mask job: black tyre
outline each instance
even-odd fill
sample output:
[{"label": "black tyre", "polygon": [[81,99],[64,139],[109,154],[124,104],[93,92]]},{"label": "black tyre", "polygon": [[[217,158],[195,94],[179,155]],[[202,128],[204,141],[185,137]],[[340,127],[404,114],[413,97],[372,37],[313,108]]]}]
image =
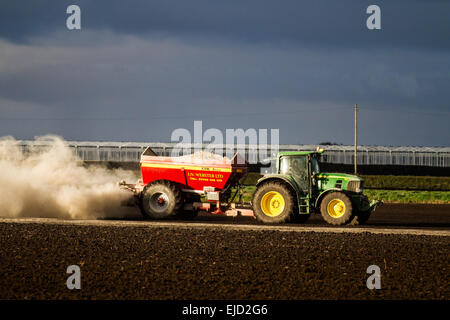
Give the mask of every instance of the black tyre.
[{"label": "black tyre", "polygon": [[353,218],[352,202],[349,197],[345,194],[341,192],[331,192],[324,197],[321,203],[320,208],[321,214],[324,220],[328,223],[334,225],[341,225],[349,223]]},{"label": "black tyre", "polygon": [[289,188],[285,184],[278,182],[268,182],[259,186],[254,194],[252,201],[253,210],[255,215],[258,220],[264,223],[281,223],[289,221],[292,216],[295,203],[295,199]]},{"label": "black tyre", "polygon": [[359,211],[355,213],[355,215],[349,224],[352,225],[362,225],[366,223],[370,217],[371,213],[371,211],[369,210],[367,211],[361,212]]},{"label": "black tyre", "polygon": [[181,192],[176,185],[167,181],[158,181],[150,184],[145,188],[142,195],[140,208],[142,213],[145,218],[158,219],[163,219],[175,214],[181,210],[183,203]]}]

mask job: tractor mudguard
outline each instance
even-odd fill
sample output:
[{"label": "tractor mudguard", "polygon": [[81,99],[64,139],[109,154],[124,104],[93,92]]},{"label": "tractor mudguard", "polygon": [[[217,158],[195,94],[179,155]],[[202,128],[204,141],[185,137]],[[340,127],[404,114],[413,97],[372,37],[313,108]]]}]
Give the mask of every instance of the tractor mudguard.
[{"label": "tractor mudguard", "polygon": [[317,197],[315,201],[315,206],[317,209],[320,205],[321,200],[325,197],[325,195],[331,192],[341,192],[344,190],[335,188],[331,188],[326,190],[325,190],[320,193]]},{"label": "tractor mudguard", "polygon": [[297,195],[301,193],[303,191],[298,188],[297,184],[294,181],[293,182],[291,177],[287,175],[273,174],[269,174],[265,175],[257,181],[256,187],[257,187],[262,183],[271,180],[281,180],[285,182],[292,187]]}]

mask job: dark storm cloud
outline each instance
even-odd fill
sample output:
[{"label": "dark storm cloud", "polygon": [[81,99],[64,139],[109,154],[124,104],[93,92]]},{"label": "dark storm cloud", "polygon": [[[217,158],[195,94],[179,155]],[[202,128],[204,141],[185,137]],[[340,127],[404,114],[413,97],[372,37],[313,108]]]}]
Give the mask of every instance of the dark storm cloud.
[{"label": "dark storm cloud", "polygon": [[151,101],[158,103],[167,101],[169,97],[177,97],[181,100],[196,99],[272,99],[303,100],[316,101],[326,99],[349,104],[353,101],[375,104],[382,108],[390,106],[420,108],[425,106],[445,110],[448,106],[450,80],[445,70],[450,70],[450,61],[445,54],[424,54],[400,50],[389,53],[345,50],[329,52],[312,48],[304,48],[296,50],[280,50],[275,48],[230,46],[225,50],[206,44],[192,46],[177,42],[135,38],[119,40],[116,36],[117,44],[104,47],[54,49],[29,47],[27,53],[22,56],[13,55],[3,60],[12,65],[21,65],[20,60],[36,59],[30,68],[0,74],[1,95],[5,98],[17,101],[26,101],[49,105],[69,104],[68,97],[76,98],[77,103],[85,101],[89,104],[103,97],[113,98],[117,101],[123,97]]},{"label": "dark storm cloud", "polygon": [[425,55],[401,49],[394,54],[354,50],[327,51],[308,48],[285,50],[262,46],[217,46],[209,44],[188,45],[184,42],[148,38],[120,37],[110,34],[102,34],[104,44],[87,47],[22,45],[0,42],[0,46],[6,50],[0,51],[0,108],[2,112],[0,135],[11,134],[26,136],[55,132],[72,139],[155,140],[169,141],[172,130],[179,127],[191,128],[193,120],[205,120],[205,127],[228,128],[281,128],[282,143],[318,142],[332,139],[351,144],[352,105],[356,100],[361,106],[361,138],[364,143],[393,144],[448,144],[448,135],[446,127],[449,95],[448,91],[450,62],[445,54],[439,53]]},{"label": "dark storm cloud", "polygon": [[[77,4],[82,8],[83,26],[86,30],[107,29],[118,33],[143,35],[151,33],[156,33],[179,36],[190,35],[205,37],[221,37],[244,42],[266,42],[285,43],[291,45],[302,45],[306,43],[356,47],[400,46],[450,49],[450,2],[445,0],[439,1],[410,0],[396,1],[308,0],[304,1],[292,0],[277,1],[269,0],[192,0],[186,1],[172,0],[156,1],[132,0],[124,2],[120,0],[88,1],[15,0],[0,2],[0,36],[13,41],[23,41],[31,37],[58,30],[64,26],[66,7],[71,4]],[[369,32],[365,26],[366,8],[371,4],[378,4],[382,9],[382,27],[385,32]]]},{"label": "dark storm cloud", "polygon": [[[280,128],[281,143],[314,143],[331,140],[344,143],[352,143],[352,107],[356,101],[360,106],[360,136],[363,144],[394,144],[449,145],[450,55],[450,2],[446,1],[235,1],[192,0],[136,1],[36,1],[0,1],[0,136],[10,134],[23,138],[49,133],[59,134],[69,139],[92,140],[137,140],[168,141],[172,130],[179,127],[192,129],[193,120],[204,120],[204,128]],[[370,31],[365,27],[366,9],[369,4],[379,4],[382,10],[382,31]],[[68,31],[65,25],[66,9],[69,4],[78,4],[82,10],[82,31]]]}]

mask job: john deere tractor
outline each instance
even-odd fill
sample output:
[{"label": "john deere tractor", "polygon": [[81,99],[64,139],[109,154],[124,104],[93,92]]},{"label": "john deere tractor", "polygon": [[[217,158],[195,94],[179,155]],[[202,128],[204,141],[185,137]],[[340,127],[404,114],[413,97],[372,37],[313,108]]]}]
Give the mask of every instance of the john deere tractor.
[{"label": "john deere tractor", "polygon": [[302,223],[306,221],[312,213],[320,213],[325,221],[334,225],[355,224],[364,224],[369,218],[371,213],[381,202],[373,200],[370,204],[367,196],[363,195],[363,179],[353,175],[338,173],[321,173],[319,166],[319,158],[324,149],[319,149],[315,151],[293,152],[280,152],[277,157],[276,174],[267,174],[257,181],[257,187],[252,200],[253,211],[257,219],[265,223],[280,223],[290,221]]}]

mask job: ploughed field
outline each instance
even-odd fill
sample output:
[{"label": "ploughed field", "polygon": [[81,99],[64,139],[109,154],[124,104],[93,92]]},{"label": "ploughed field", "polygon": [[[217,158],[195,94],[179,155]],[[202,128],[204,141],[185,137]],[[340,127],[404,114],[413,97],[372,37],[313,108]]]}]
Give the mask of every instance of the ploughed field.
[{"label": "ploughed field", "polygon": [[[0,279],[0,299],[240,299],[450,299],[449,236],[394,234],[306,232],[221,228],[182,227],[142,223],[124,226],[108,225],[86,225],[32,222],[20,223],[13,222],[0,222],[0,265],[2,272]],[[394,205],[390,204],[378,209],[369,221],[367,229],[388,228],[443,230],[450,230],[450,205]],[[192,224],[199,222],[217,224],[255,224],[254,220],[242,218],[199,216]],[[69,290],[66,286],[67,275],[66,270],[69,265],[79,265],[81,269],[81,290]],[[367,269],[372,264],[381,268],[381,290],[370,290],[366,287]],[[327,227],[318,216],[308,220],[307,226]],[[130,215],[125,220],[136,219]]]}]

